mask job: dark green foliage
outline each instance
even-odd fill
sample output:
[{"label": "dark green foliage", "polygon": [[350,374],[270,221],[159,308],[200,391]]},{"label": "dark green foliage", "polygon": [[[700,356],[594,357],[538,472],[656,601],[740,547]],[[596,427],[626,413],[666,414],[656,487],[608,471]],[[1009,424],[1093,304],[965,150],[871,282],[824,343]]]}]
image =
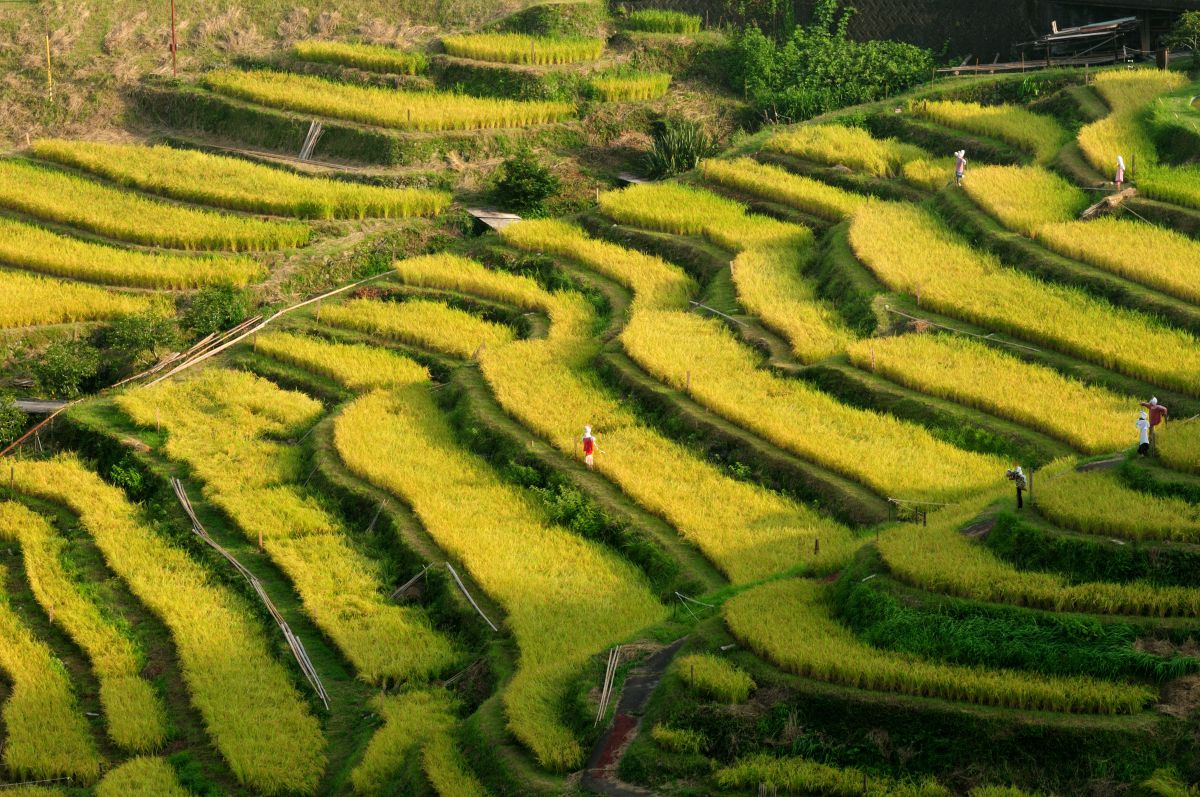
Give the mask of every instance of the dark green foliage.
[{"label": "dark green foliage", "polygon": [[7,445],[21,435],[29,421],[28,416],[13,403],[15,398],[11,392],[6,390],[0,390],[0,446]]},{"label": "dark green foliage", "polygon": [[246,318],[250,308],[250,297],[246,291],[230,286],[214,286],[200,290],[189,299],[182,313],[181,322],[184,328],[197,337],[226,330]]},{"label": "dark green foliage", "polygon": [[179,341],[178,330],[172,318],[162,316],[153,311],[146,311],[142,313],[122,316],[113,321],[102,335],[102,344],[110,353],[124,364],[136,366],[154,361],[158,351],[175,346]]},{"label": "dark green foliage", "polygon": [[1166,658],[1135,650],[1133,645],[1141,634],[1136,626],[1118,623],[1103,623],[1096,619],[981,604],[938,596],[916,596],[906,591],[893,595],[887,580],[863,581],[851,570],[839,582],[835,598],[841,617],[867,644],[956,664],[1021,669],[1049,675],[1087,675],[1112,679],[1145,678],[1162,681],[1200,670],[1200,659],[1178,656]]},{"label": "dark green foliage", "polygon": [[782,43],[778,43],[751,26],[735,37],[733,45],[738,57],[730,78],[733,88],[742,91],[757,111],[770,121],[799,121],[839,108],[883,98],[921,83],[931,76],[934,57],[930,51],[903,43],[881,40],[858,42],[848,38],[847,29],[853,9],[840,10],[840,0],[817,0],[809,27],[796,27]]},{"label": "dark green foliage", "polygon": [[53,342],[33,365],[34,374],[43,391],[49,396],[67,399],[77,398],[87,388],[94,387],[91,383],[100,370],[100,352],[92,345],[84,341],[64,341]]},{"label": "dark green foliage", "polygon": [[1180,17],[1168,35],[1164,39],[1165,44],[1171,47],[1192,49],[1193,53],[1200,53],[1200,10],[1184,12]]},{"label": "dark green foliage", "polygon": [[110,464],[106,478],[108,482],[122,489],[133,501],[138,502],[150,497],[153,493],[153,485],[148,483],[144,477],[142,469],[132,457],[128,454],[120,460]]},{"label": "dark green foliage", "polygon": [[597,36],[607,19],[606,4],[601,0],[578,0],[574,2],[554,2],[537,4],[506,17],[497,27],[502,31],[541,36],[586,37]]},{"label": "dark green foliage", "polygon": [[561,181],[548,168],[540,163],[530,148],[522,146],[516,153],[502,164],[499,177],[496,183],[495,194],[503,206],[519,213],[536,214],[543,212],[545,202],[561,189]]},{"label": "dark green foliage", "polygon": [[436,55],[431,66],[440,87],[473,96],[538,101],[574,101],[586,85],[586,77],[575,72],[520,69],[513,69],[510,65],[462,60]]},{"label": "dark green foliage", "polygon": [[654,125],[652,150],[645,156],[645,167],[651,177],[664,178],[695,169],[701,160],[717,152],[717,143],[714,136],[699,122],[683,119],[665,119]]}]

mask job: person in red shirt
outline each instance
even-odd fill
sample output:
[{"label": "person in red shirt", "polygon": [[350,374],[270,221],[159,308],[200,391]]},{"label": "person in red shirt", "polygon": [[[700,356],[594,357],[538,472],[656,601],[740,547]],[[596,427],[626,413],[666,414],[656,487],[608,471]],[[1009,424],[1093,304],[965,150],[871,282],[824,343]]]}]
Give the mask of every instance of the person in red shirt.
[{"label": "person in red shirt", "polygon": [[1156,427],[1165,421],[1169,416],[1169,410],[1166,406],[1159,403],[1157,397],[1153,397],[1147,402],[1142,402],[1139,404],[1147,410],[1150,427],[1150,436],[1151,448],[1154,444]]},{"label": "person in red shirt", "polygon": [[592,433],[591,426],[585,425],[583,435],[581,439],[585,463],[589,470],[594,469],[594,456],[596,440]]}]

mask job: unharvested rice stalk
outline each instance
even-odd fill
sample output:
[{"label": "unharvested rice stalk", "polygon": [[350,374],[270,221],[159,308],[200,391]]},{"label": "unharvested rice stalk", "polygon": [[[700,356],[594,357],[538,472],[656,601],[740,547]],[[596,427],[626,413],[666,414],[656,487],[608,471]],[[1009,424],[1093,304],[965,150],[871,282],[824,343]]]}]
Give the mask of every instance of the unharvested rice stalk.
[{"label": "unharvested rice stalk", "polygon": [[410,359],[379,348],[361,344],[346,344],[334,343],[314,337],[282,332],[257,335],[254,343],[255,351],[281,361],[329,378],[343,386],[356,391],[398,386],[429,380],[428,370]]},{"label": "unharvested rice stalk", "polygon": [[248,212],[307,218],[387,218],[435,215],[449,205],[451,198],[449,192],[418,188],[391,188],[302,175],[236,158],[164,146],[42,139],[32,145],[35,156],[93,173],[125,186],[181,200]]},{"label": "unharvested rice stalk", "polygon": [[996,138],[1033,154],[1038,162],[1048,162],[1071,137],[1052,117],[1032,112],[1022,107],[1011,105],[984,106],[973,102],[941,101],[924,100],[913,104],[912,109],[917,115],[949,127],[980,135]]},{"label": "unharvested rice stalk", "polygon": [[667,93],[671,80],[670,73],[633,73],[623,74],[597,75],[589,80],[589,85],[598,97],[605,102],[647,101],[660,98]]},{"label": "unharvested rice stalk", "polygon": [[1139,540],[1170,540],[1195,543],[1200,540],[1200,507],[1178,498],[1156,496],[1127,488],[1111,473],[1102,472],[1092,473],[1067,471],[1059,474],[1052,473],[1040,480],[1038,494],[1038,509],[1057,525],[1084,533],[1108,535]]},{"label": "unharvested rice stalk", "polygon": [[[0,714],[6,734],[3,755],[4,766],[19,781],[73,776],[87,782],[95,781],[102,762],[92,739],[86,718],[76,702],[66,667],[44,643],[37,639],[8,603],[8,595],[0,590],[0,669],[7,677],[11,689]],[[7,579],[7,570],[0,566],[0,584]]]},{"label": "unharvested rice stalk", "polygon": [[910,654],[882,650],[863,643],[831,616],[823,584],[796,579],[769,583],[737,595],[724,604],[723,615],[733,635],[781,667],[805,677],[873,691],[905,694],[1015,709],[1102,714],[1135,714],[1158,695],[1146,686],[1109,683],[1086,677],[1048,677],[1026,672],[934,663]]},{"label": "unharvested rice stalk", "polygon": [[677,11],[654,9],[641,9],[630,12],[624,19],[624,26],[630,30],[656,33],[677,34],[695,34],[700,32],[702,20],[700,16]]},{"label": "unharvested rice stalk", "polygon": [[1047,225],[1072,221],[1092,202],[1086,194],[1058,174],[1043,168],[1032,166],[1001,166],[987,165],[973,168],[963,186],[968,196],[986,212],[1008,228],[1031,237]]},{"label": "unharvested rice stalk", "polygon": [[349,405],[335,421],[334,436],[336,450],[351,471],[409,503],[430,535],[449,555],[462,562],[483,589],[503,606],[521,652],[518,669],[503,696],[511,730],[550,770],[570,770],[582,762],[583,750],[572,731],[562,723],[557,710],[569,680],[588,657],[666,616],[639,572],[606,549],[545,521],[543,514],[520,489],[500,481],[486,464],[462,451],[425,385],[412,385],[390,392],[376,391]]},{"label": "unharvested rice stalk", "polygon": [[[464,359],[472,357],[477,351],[504,345],[514,340],[514,333],[509,327],[481,320],[464,311],[431,300],[408,300],[401,305],[364,299],[356,299],[327,309],[322,318],[326,323],[386,338],[397,339],[415,345],[429,347]],[[417,336],[412,334],[413,325],[418,322],[425,322]]]},{"label": "unharvested rice stalk", "polygon": [[10,328],[106,320],[122,315],[139,313],[164,308],[162,299],[122,294],[92,286],[76,284],[53,279],[0,270],[0,328]]},{"label": "unharvested rice stalk", "polygon": [[[1134,440],[1131,426],[1138,400],[1069,378],[1048,367],[1026,362],[1011,354],[961,336],[937,334],[908,334],[900,336],[868,339],[851,344],[848,350],[851,361],[858,367],[927,394],[950,399],[1026,425],[1067,442],[1086,453],[1096,454],[1123,450]],[[1070,412],[1046,412],[1044,403],[1071,408]]]},{"label": "unharvested rice stalk", "polygon": [[129,760],[108,772],[96,787],[96,797],[192,797],[192,793],[181,786],[174,769],[164,758],[140,757]]},{"label": "unharvested rice stalk", "polygon": [[813,124],[794,127],[774,135],[765,144],[766,149],[831,166],[841,165],[879,177],[895,177],[900,175],[904,165],[910,161],[930,159],[930,155],[921,148],[891,139],[876,139],[865,130],[833,124]]},{"label": "unharvested rice stalk", "polygon": [[448,733],[434,736],[425,746],[422,751],[422,770],[439,797],[490,797],[490,793],[471,770],[465,757],[452,736]]},{"label": "unharvested rice stalk", "polygon": [[245,603],[224,587],[212,583],[207,573],[182,551],[167,544],[159,534],[142,523],[120,489],[108,485],[71,456],[44,461],[10,460],[15,487],[20,492],[67,505],[92,537],[112,571],[128,585],[132,593],[165,624],[171,634],[185,682],[209,735],[239,781],[263,794],[313,793],[326,764],[325,743],[319,724],[295,690],[291,677],[267,649],[260,623],[250,613]]},{"label": "unharvested rice stalk", "polygon": [[329,63],[376,72],[392,74],[416,75],[425,71],[428,61],[424,53],[417,51],[405,51],[390,46],[345,42],[313,41],[297,41],[292,48],[292,55],[302,60]]},{"label": "unharvested rice stalk", "polygon": [[240,71],[218,70],[207,74],[203,80],[209,88],[221,94],[274,107],[403,130],[420,131],[441,131],[516,128],[550,124],[564,120],[575,112],[572,104],[557,102],[540,102],[482,98],[439,92],[414,92],[338,83],[317,77],[263,70]]},{"label": "unharvested rice stalk", "polygon": [[839,221],[851,215],[857,208],[866,203],[867,198],[791,172],[776,166],[761,163],[749,158],[740,158],[736,160],[709,159],[701,163],[700,172],[706,181],[750,194],[757,197],[777,202],[831,221]]},{"label": "unharvested rice stalk", "polygon": [[531,36],[515,33],[485,33],[447,36],[441,39],[447,53],[453,56],[483,61],[529,65],[562,65],[597,60],[604,50],[604,40],[596,38],[552,37]]},{"label": "unharvested rice stalk", "polygon": [[160,427],[168,433],[164,451],[173,460],[186,463],[194,476],[203,482],[205,498],[223,510],[252,542],[261,539],[267,556],[288,576],[302,600],[305,611],[354,666],[359,678],[371,682],[432,678],[451,669],[459,660],[459,653],[448,639],[435,631],[421,608],[394,605],[385,599],[385,582],[377,564],[354,548],[340,522],[300,485],[307,472],[299,448],[276,441],[280,435],[297,433],[315,423],[322,414],[322,404],[301,393],[281,389],[272,382],[242,371],[207,369],[189,379],[172,381],[124,394],[116,400],[120,409],[141,426]]},{"label": "unharvested rice stalk", "polygon": [[890,571],[900,580],[926,591],[949,594],[971,600],[1011,604],[1059,611],[1152,616],[1196,616],[1200,609],[1200,589],[1161,586],[1139,581],[1122,584],[1103,582],[1072,583],[1065,577],[1052,573],[1018,570],[960,533],[959,529],[972,521],[991,502],[1008,493],[1007,489],[930,514],[927,527],[901,524],[883,532],[878,539],[878,548]]},{"label": "unharvested rice stalk", "polygon": [[267,221],[182,207],[147,198],[131,191],[106,185],[75,175],[21,161],[0,159],[0,206],[48,221],[82,229],[107,237],[133,243],[183,249],[244,251],[271,250],[303,245],[308,242],[311,232],[307,226],[294,222]]},{"label": "unharvested rice stalk", "polygon": [[901,175],[905,182],[916,187],[931,191],[938,191],[952,183],[956,164],[953,157],[941,158],[919,158],[905,162],[901,168]]},{"label": "unharvested rice stalk", "polygon": [[748,674],[725,659],[711,654],[690,654],[676,659],[673,663],[673,667],[682,679],[693,689],[710,698],[726,703],[735,704],[745,702],[756,686],[753,680]]},{"label": "unharvested rice stalk", "polygon": [[1171,422],[1156,433],[1156,449],[1162,460],[1172,468],[1200,475],[1200,419],[1180,422]]},{"label": "unharvested rice stalk", "polygon": [[37,601],[87,655],[99,683],[99,698],[104,711],[109,736],[124,749],[144,753],[159,746],[167,736],[167,719],[164,706],[150,683],[139,676],[145,662],[137,645],[114,624],[88,595],[74,583],[64,567],[63,559],[69,544],[41,517],[15,502],[0,503],[0,538],[20,545],[26,577]]},{"label": "unharvested rice stalk", "polygon": [[675,753],[696,755],[702,752],[708,742],[707,738],[703,733],[691,729],[679,728],[657,723],[651,730],[650,736],[658,746]]},{"label": "unharvested rice stalk", "polygon": [[456,721],[454,701],[449,690],[429,689],[394,695],[380,694],[371,699],[371,706],[384,724],[373,734],[360,762],[353,770],[350,778],[356,794],[377,797],[393,794],[397,778],[407,767],[412,753],[420,751],[437,737],[446,737]]},{"label": "unharvested rice stalk", "polygon": [[172,290],[223,284],[243,286],[263,275],[264,267],[251,258],[236,256],[187,256],[168,254],[152,254],[84,241],[55,233],[37,226],[0,218],[0,262],[14,267],[71,279],[110,285]]},{"label": "unharvested rice stalk", "polygon": [[[1038,345],[1045,345],[1123,373],[1200,396],[1200,342],[1193,336],[1139,313],[1113,306],[1070,287],[1049,284],[1002,266],[995,257],[979,252],[951,233],[924,209],[892,203],[874,202],[857,212],[850,229],[850,242],[857,256],[892,290],[921,295],[921,301],[937,311],[991,327]],[[1148,357],[1129,341],[1153,341],[1154,357]]]}]

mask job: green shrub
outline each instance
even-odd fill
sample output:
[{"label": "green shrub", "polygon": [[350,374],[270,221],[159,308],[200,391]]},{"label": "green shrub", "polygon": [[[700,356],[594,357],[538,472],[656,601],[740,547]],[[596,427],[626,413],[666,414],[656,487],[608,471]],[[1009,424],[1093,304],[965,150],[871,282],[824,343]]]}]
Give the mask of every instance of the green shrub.
[{"label": "green shrub", "polygon": [[698,731],[687,729],[670,727],[666,725],[658,724],[651,731],[651,737],[658,745],[667,750],[675,753],[699,755],[707,744],[706,736]]},{"label": "green shrub", "polygon": [[103,338],[104,345],[119,359],[126,364],[137,365],[153,361],[159,351],[175,346],[178,342],[178,332],[173,319],[160,315],[152,310],[141,313],[125,315],[114,320],[104,333]]},{"label": "green shrub", "polygon": [[753,679],[747,674],[724,659],[708,654],[692,654],[677,659],[675,666],[678,673],[691,688],[721,702],[730,703],[740,703],[745,701],[755,687]]},{"label": "green shrub", "polygon": [[0,446],[6,446],[22,434],[28,422],[26,414],[14,404],[15,396],[9,391],[0,389]]},{"label": "green shrub", "polygon": [[660,178],[676,175],[696,168],[702,159],[716,153],[717,141],[700,123],[688,120],[666,120],[657,125],[653,133],[653,145],[645,160],[645,167],[650,176]]},{"label": "green shrub", "polygon": [[187,303],[181,318],[182,326],[197,337],[201,337],[228,329],[243,320],[248,314],[250,307],[250,298],[247,292],[231,286],[213,286],[197,292]]},{"label": "green shrub", "polygon": [[503,20],[498,26],[501,31],[548,37],[589,37],[597,35],[607,18],[605,3],[597,0],[579,0],[575,2],[558,2],[537,4],[513,14]]},{"label": "green shrub", "polygon": [[687,34],[694,34],[699,32],[701,27],[701,16],[675,11],[652,9],[632,11],[625,19],[625,26],[631,30],[660,33]]},{"label": "green shrub", "polygon": [[562,183],[550,170],[539,162],[530,148],[522,147],[517,153],[502,164],[499,178],[496,184],[496,196],[503,205],[518,212],[537,214],[543,211],[545,201],[559,191]]},{"label": "green shrub", "polygon": [[36,378],[40,386],[49,396],[66,399],[73,399],[79,396],[92,378],[96,376],[100,367],[100,353],[95,347],[83,341],[64,341],[52,343],[33,367]]}]

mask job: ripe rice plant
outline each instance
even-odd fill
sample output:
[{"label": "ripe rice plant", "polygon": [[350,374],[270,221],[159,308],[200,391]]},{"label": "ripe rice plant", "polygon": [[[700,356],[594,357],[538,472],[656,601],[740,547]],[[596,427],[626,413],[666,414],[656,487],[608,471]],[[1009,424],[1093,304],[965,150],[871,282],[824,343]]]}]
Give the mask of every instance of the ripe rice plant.
[{"label": "ripe rice plant", "polygon": [[999,139],[1033,154],[1038,162],[1048,162],[1070,138],[1067,132],[1051,117],[1029,111],[1019,106],[1009,105],[984,106],[973,102],[941,101],[924,100],[913,104],[912,109],[915,114],[943,125],[968,132]]},{"label": "ripe rice plant", "polygon": [[604,102],[620,102],[654,100],[662,97],[667,93],[671,80],[671,74],[663,72],[638,72],[634,73],[601,74],[593,77],[589,80],[589,85],[594,93]]},{"label": "ripe rice plant", "polygon": [[[864,484],[880,495],[950,501],[992,484],[1003,477],[1005,462],[997,457],[966,452],[937,439],[924,428],[889,415],[852,407],[798,380],[779,377],[760,367],[759,357],[735,339],[734,335],[717,322],[680,312],[656,311],[640,313],[629,321],[621,339],[626,350],[643,368],[676,390],[685,390],[694,400],[782,448]],[[820,434],[797,433],[813,425],[820,426]]]},{"label": "ripe rice plant", "polygon": [[290,792],[309,794],[315,790],[326,763],[325,742],[318,723],[295,690],[291,677],[267,648],[259,620],[253,617],[245,603],[224,587],[213,583],[206,572],[181,550],[167,544],[159,533],[144,525],[120,489],[108,485],[71,456],[41,461],[22,460],[11,463],[13,482],[19,492],[66,505],[81,521],[114,573],[128,585],[133,595],[158,617],[170,631],[186,686],[212,740],[240,782],[263,794]]},{"label": "ripe rice plant", "polygon": [[19,544],[27,580],[37,601],[55,620],[88,657],[99,684],[99,699],[104,711],[108,734],[117,744],[128,750],[143,752],[157,748],[167,736],[167,719],[164,706],[151,684],[140,677],[144,662],[136,644],[117,627],[82,587],[73,582],[62,563],[69,543],[54,531],[47,521],[19,504],[0,502],[0,539]]},{"label": "ripe rice plant", "polygon": [[1117,69],[1098,72],[1092,85],[1114,112],[1121,112],[1143,107],[1148,104],[1156,97],[1183,87],[1188,82],[1185,73],[1149,68]]},{"label": "ripe rice plant", "polygon": [[1157,452],[1164,462],[1172,468],[1200,475],[1200,422],[1193,420],[1172,422],[1156,433],[1156,446]]},{"label": "ripe rice plant", "polygon": [[[1065,441],[1088,454],[1099,454],[1128,448],[1137,400],[1069,378],[1048,367],[1026,362],[1013,355],[962,336],[935,334],[910,334],[899,336],[861,340],[847,348],[851,361],[860,368],[873,371],[893,381],[928,394],[950,399],[1021,423]],[[1071,412],[1045,412],[1043,401],[1070,408]]]},{"label": "ripe rice plant", "polygon": [[333,436],[338,453],[352,472],[408,502],[434,540],[467,568],[483,589],[503,606],[521,652],[518,670],[503,695],[511,731],[551,770],[570,770],[582,762],[583,750],[571,730],[562,723],[557,709],[569,680],[588,657],[665,616],[666,611],[653,596],[640,572],[602,547],[548,523],[523,492],[499,480],[485,463],[463,452],[425,385],[410,385],[388,393],[379,390],[353,403],[336,418]]},{"label": "ripe rice plant", "polygon": [[[979,252],[950,232],[924,209],[893,203],[873,202],[857,213],[850,228],[850,242],[857,256],[892,290],[916,294],[934,310],[985,325],[1037,344],[1047,345],[1137,378],[1200,395],[1200,341],[1190,334],[1172,328],[1142,314],[1110,305],[1073,288],[1048,284],[1002,266],[995,257]],[[1129,341],[1154,341],[1155,356],[1149,359]]]},{"label": "ripe rice plant", "polygon": [[762,783],[793,793],[841,797],[951,797],[951,792],[931,778],[918,781],[900,781],[878,776],[871,776],[859,769],[834,767],[799,757],[786,757],[778,758],[766,753],[759,753],[739,759],[714,773],[714,781],[724,789],[751,789]]},{"label": "ripe rice plant", "polygon": [[385,218],[435,215],[448,207],[451,198],[449,192],[417,188],[391,188],[302,175],[236,158],[171,147],[48,139],[35,141],[32,152],[38,157],[99,175],[128,187],[181,200],[242,211],[305,218]]},{"label": "ripe rice plant", "polygon": [[962,535],[959,529],[974,520],[985,507],[1009,491],[1006,489],[930,514],[927,528],[904,523],[882,532],[876,545],[893,576],[920,589],[980,601],[1012,604],[1059,611],[1152,616],[1195,616],[1200,610],[1200,589],[1161,586],[1139,581],[1122,584],[1099,582],[1072,583],[1067,577],[1053,573],[1018,570]]},{"label": "ripe rice plant", "polygon": [[1200,507],[1178,498],[1156,496],[1127,488],[1111,473],[1086,473],[1069,470],[1062,472],[1047,469],[1048,473],[1038,484],[1038,507],[1050,520],[1066,528],[1090,534],[1101,534],[1141,540],[1171,540],[1187,542],[1200,542]]},{"label": "ripe rice plant", "polygon": [[[19,780],[77,777],[86,782],[92,782],[99,774],[101,759],[92,740],[85,716],[76,703],[67,670],[47,645],[36,638],[8,603],[8,595],[0,591],[0,670],[7,675],[10,691],[1,713],[6,736],[3,753],[4,766]],[[0,583],[7,579],[7,570],[0,566]]]},{"label": "ripe rice plant", "polygon": [[702,20],[700,16],[677,11],[654,9],[641,9],[629,12],[624,19],[624,26],[630,30],[656,33],[679,34],[695,34],[700,32]]},{"label": "ripe rice plant", "polygon": [[973,168],[963,186],[969,198],[1008,228],[1032,237],[1047,225],[1072,221],[1091,203],[1084,193],[1058,174],[1043,168],[1031,166],[1000,166],[988,165]]},{"label": "ripe rice plant", "polygon": [[1157,167],[1147,174],[1139,175],[1138,184],[1139,191],[1154,199],[1200,209],[1200,168],[1194,166]]},{"label": "ripe rice plant", "polygon": [[703,733],[690,729],[674,727],[662,724],[657,724],[651,729],[650,737],[661,747],[674,753],[696,755],[701,753],[708,741]]},{"label": "ripe rice plant", "polygon": [[329,63],[376,72],[392,74],[416,75],[425,71],[428,61],[424,53],[417,51],[405,51],[391,46],[346,42],[314,41],[297,41],[292,48],[292,53],[296,58],[307,61]]},{"label": "ripe rice plant", "polygon": [[174,769],[164,758],[140,757],[129,760],[108,772],[96,787],[96,797],[192,797],[192,793],[181,786]]},{"label": "ripe rice plant", "polygon": [[955,169],[955,160],[952,156],[942,158],[918,158],[905,162],[901,168],[901,175],[905,182],[916,187],[932,191],[938,191],[952,183]]},{"label": "ripe rice plant", "polygon": [[700,172],[706,181],[738,190],[759,197],[777,202],[835,222],[846,218],[867,201],[866,197],[840,189],[817,180],[794,174],[776,166],[763,164],[749,158],[740,158],[736,160],[709,159],[701,163]]},{"label": "ripe rice plant", "polygon": [[441,40],[446,52],[453,56],[491,62],[531,65],[562,65],[597,60],[604,50],[604,40],[597,38],[532,36],[516,33],[484,33],[446,36]]},{"label": "ripe rice plant", "polygon": [[261,70],[242,71],[218,70],[206,74],[203,81],[211,89],[224,95],[287,110],[349,120],[396,129],[416,131],[436,131],[514,128],[551,124],[568,118],[574,111],[572,104],[557,102],[540,102],[485,98],[439,92],[415,92],[339,83],[312,76]]},{"label": "ripe rice plant", "polygon": [[[496,348],[514,340],[513,331],[508,327],[481,320],[465,312],[437,302],[422,300],[414,300],[398,303],[358,299],[329,307],[323,312],[323,319],[326,323],[382,337],[397,339],[413,344],[426,346],[467,359],[482,348]],[[415,325],[419,331],[417,337],[411,335]]]},{"label": "ripe rice plant", "polygon": [[280,332],[260,334],[255,340],[255,351],[329,378],[341,385],[356,391],[404,385],[429,380],[428,370],[410,359],[379,348],[363,345],[333,343],[309,336]]},{"label": "ripe rice plant", "polygon": [[436,737],[446,736],[456,721],[451,692],[431,689],[392,695],[380,694],[371,699],[371,705],[382,721],[382,726],[373,734],[361,761],[353,770],[350,778],[356,794],[384,796],[395,793],[396,779],[409,764],[409,757],[426,746]]},{"label": "ripe rice plant", "polygon": [[450,733],[436,735],[426,743],[422,751],[422,770],[439,797],[490,797],[490,793],[471,770],[463,754]]},{"label": "ripe rice plant", "polygon": [[1101,714],[1135,714],[1157,697],[1157,692],[1143,686],[1106,682],[1086,677],[1048,677],[1026,672],[934,663],[912,655],[875,648],[865,644],[834,619],[825,600],[826,587],[815,582],[795,579],[768,583],[736,595],[723,605],[723,615],[733,635],[778,665],[801,676],[857,688],[1016,709]]},{"label": "ripe rice plant", "polygon": [[835,310],[817,299],[812,284],[801,275],[801,267],[814,238],[807,228],[748,213],[742,204],[708,192],[675,183],[655,183],[602,194],[599,203],[604,213],[620,222],[681,235],[701,235],[738,254],[730,264],[733,280],[742,304],[770,326],[785,333],[799,359],[812,363],[840,351],[851,337]]},{"label": "ripe rice plant", "polygon": [[745,702],[756,686],[752,678],[742,670],[724,659],[710,654],[692,654],[675,659],[673,665],[677,673],[692,689],[720,702],[734,704]]},{"label": "ripe rice plant", "polygon": [[264,267],[247,257],[191,256],[152,254],[84,241],[54,233],[40,227],[0,218],[0,262],[15,267],[67,278],[112,285],[172,290],[219,284],[243,286],[263,275]]},{"label": "ripe rice plant", "polygon": [[78,176],[21,161],[0,160],[0,206],[48,221],[82,229],[110,238],[140,244],[192,250],[219,250],[242,251],[271,250],[303,245],[309,241],[311,231],[307,226],[293,222],[268,221],[177,206],[144,197],[134,192],[106,185]]},{"label": "ripe rice plant", "polygon": [[[439,256],[401,261],[396,268],[406,282],[432,288],[459,290],[545,312],[553,319],[548,338],[484,348],[479,356],[484,375],[503,409],[565,453],[575,454],[576,434],[583,424],[592,424],[604,441],[597,468],[642,506],[667,520],[733,581],[751,581],[803,563],[821,573],[843,565],[859,545],[847,529],[808,508],[759,487],[730,478],[687,449],[642,426],[631,412],[590,378],[572,370],[589,357],[594,316],[590,306],[577,294],[550,294],[528,278],[490,271],[470,261]],[[470,334],[456,343],[456,333],[437,329],[437,317],[409,301],[395,308],[390,319],[391,336],[470,357],[481,334]],[[615,264],[621,248],[585,238],[577,229],[558,223],[547,225],[534,228],[551,235],[554,242],[567,241],[557,233],[569,229],[581,252],[612,259],[614,273],[656,263],[669,269],[662,261],[628,252],[629,269]],[[813,538],[821,541],[819,554],[811,555]],[[462,325],[462,319],[451,315],[451,331]],[[688,280],[674,268],[679,280]]]},{"label": "ripe rice plant", "polygon": [[10,328],[106,320],[122,315],[140,313],[165,306],[160,298],[126,295],[91,286],[0,270],[0,328]]},{"label": "ripe rice plant", "polygon": [[890,138],[877,139],[863,129],[832,124],[813,124],[794,127],[774,135],[765,143],[765,149],[832,166],[841,165],[879,177],[899,177],[905,163],[912,161],[929,159],[929,154],[920,148]]},{"label": "ripe rice plant", "polygon": [[350,544],[348,530],[299,484],[306,474],[297,447],[270,439],[311,426],[322,415],[322,404],[301,393],[281,389],[272,382],[243,371],[206,369],[190,379],[161,383],[151,388],[127,393],[117,398],[117,406],[141,426],[161,427],[168,435],[163,449],[171,459],[186,463],[194,476],[204,483],[204,497],[224,511],[251,541],[261,539],[267,556],[288,576],[302,600],[305,611],[354,666],[359,677],[371,683],[435,677],[457,664],[460,655],[451,642],[433,629],[420,608],[396,605],[384,599],[384,580],[377,564]]}]

